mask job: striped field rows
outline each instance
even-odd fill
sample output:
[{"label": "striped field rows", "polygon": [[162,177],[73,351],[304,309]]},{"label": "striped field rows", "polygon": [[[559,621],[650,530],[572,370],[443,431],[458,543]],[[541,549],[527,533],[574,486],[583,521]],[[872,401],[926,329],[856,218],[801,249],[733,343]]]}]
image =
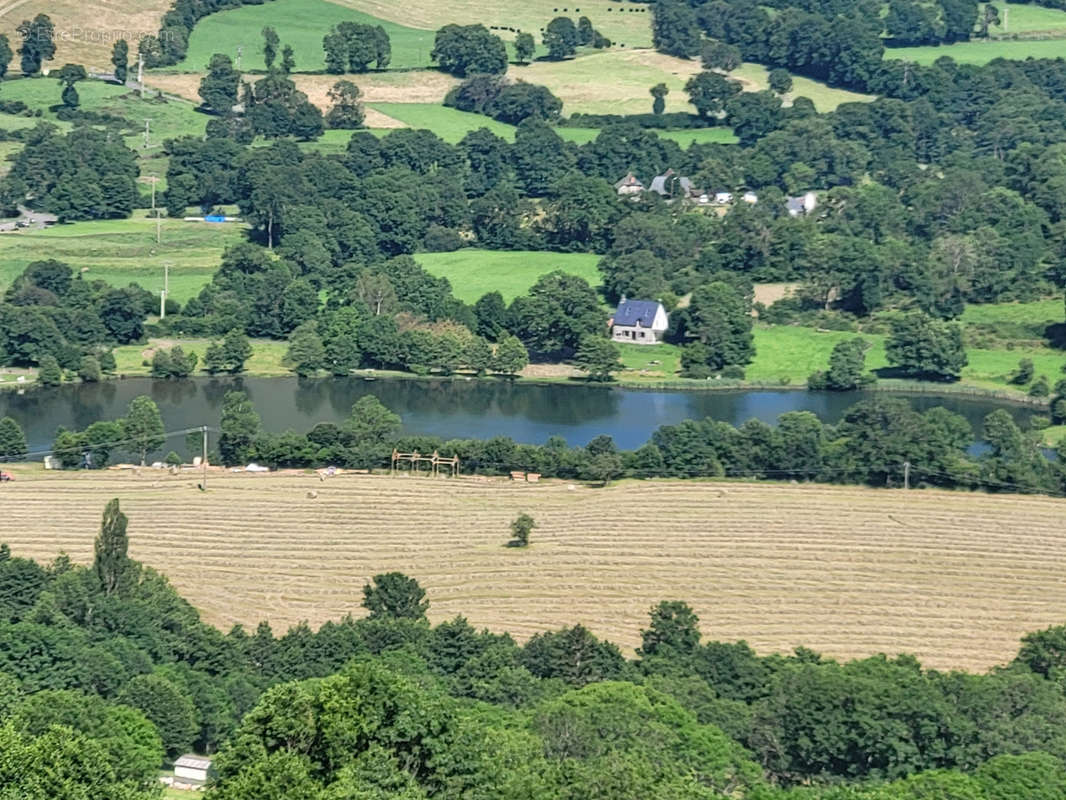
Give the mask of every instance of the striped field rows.
[{"label": "striped field rows", "polygon": [[[839,658],[910,651],[930,667],[984,669],[1012,658],[1024,633],[1066,620],[1066,502],[1047,498],[796,485],[630,482],[603,489],[557,483],[531,485],[469,479],[439,480],[377,476],[231,475],[213,477],[205,494],[190,476],[35,473],[0,487],[4,540],[15,554],[49,560],[62,550],[78,562],[89,562],[104,503],[117,496],[130,519],[131,555],[163,572],[209,621],[222,628],[269,619],[277,632],[304,619],[314,626],[349,613],[360,615],[361,587],[371,575],[395,569],[416,577],[427,590],[433,622],[463,614],[474,624],[526,638],[536,632],[579,622],[630,651],[637,643],[650,606],[661,599],[684,599],[698,612],[705,637],[729,641],[745,638],[758,652],[788,651],[800,644]],[[523,510],[538,522],[527,550],[506,549],[510,521]]]}]

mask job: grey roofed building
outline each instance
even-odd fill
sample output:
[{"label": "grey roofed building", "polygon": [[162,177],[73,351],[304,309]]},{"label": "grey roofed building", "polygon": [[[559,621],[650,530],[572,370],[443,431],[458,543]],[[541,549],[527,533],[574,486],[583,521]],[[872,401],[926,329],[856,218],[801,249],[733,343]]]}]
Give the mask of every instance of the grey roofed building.
[{"label": "grey roofed building", "polygon": [[674,173],[673,169],[668,169],[666,172],[653,178],[650,188],[650,190],[664,196],[668,195],[671,191],[668,185],[668,181],[673,177]]}]

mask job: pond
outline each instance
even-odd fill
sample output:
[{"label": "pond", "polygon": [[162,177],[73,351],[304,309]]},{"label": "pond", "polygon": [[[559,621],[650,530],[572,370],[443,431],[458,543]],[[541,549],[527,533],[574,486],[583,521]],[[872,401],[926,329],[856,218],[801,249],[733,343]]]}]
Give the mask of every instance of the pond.
[{"label": "pond", "polygon": [[[613,387],[467,381],[371,380],[355,377],[337,379],[249,378],[166,381],[136,378],[92,384],[74,384],[53,388],[0,392],[0,417],[10,415],[25,429],[30,452],[50,449],[58,426],[80,429],[98,420],[112,420],[123,416],[132,397],[150,395],[159,406],[168,432],[205,425],[217,429],[224,393],[237,388],[248,393],[269,432],[306,431],[319,421],[342,422],[360,397],[371,393],[402,417],[405,431],[451,438],[486,438],[505,435],[524,443],[543,443],[551,435],[562,435],[570,445],[581,445],[600,434],[610,434],[621,448],[633,449],[647,441],[657,426],[710,417],[737,425],[753,417],[770,423],[787,411],[811,411],[827,422],[836,422],[848,407],[873,395],[862,392],[833,393],[784,390],[653,391]],[[918,410],[940,405],[967,418],[979,436],[983,417],[997,408],[1006,408],[1021,425],[1039,410],[977,397],[922,395],[902,395]],[[184,436],[176,436],[164,448],[182,451]]]}]

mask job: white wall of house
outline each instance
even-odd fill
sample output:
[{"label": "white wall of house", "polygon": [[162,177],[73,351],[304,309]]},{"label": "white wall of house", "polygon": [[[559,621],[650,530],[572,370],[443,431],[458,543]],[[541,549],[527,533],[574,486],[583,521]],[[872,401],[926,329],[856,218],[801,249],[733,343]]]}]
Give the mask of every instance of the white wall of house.
[{"label": "white wall of house", "polygon": [[657,344],[661,342],[662,338],[662,334],[652,329],[646,328],[639,326],[614,326],[612,336],[615,341],[624,343],[647,344]]},{"label": "white wall of house", "polygon": [[181,766],[175,766],[174,770],[175,778],[181,778],[189,780],[207,782],[207,769],[198,769]]}]

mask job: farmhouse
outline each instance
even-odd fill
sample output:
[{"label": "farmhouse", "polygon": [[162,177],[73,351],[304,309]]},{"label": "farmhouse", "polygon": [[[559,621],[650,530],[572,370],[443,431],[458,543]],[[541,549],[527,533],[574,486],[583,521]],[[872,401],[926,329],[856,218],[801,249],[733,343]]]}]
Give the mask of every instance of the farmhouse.
[{"label": "farmhouse", "polygon": [[212,759],[194,754],[187,754],[182,756],[174,762],[174,776],[173,785],[177,788],[191,788],[196,789],[201,788],[206,784],[211,773]]},{"label": "farmhouse", "polygon": [[614,184],[618,195],[623,196],[639,195],[645,188],[643,183],[630,172],[623,178]]},{"label": "farmhouse", "polygon": [[669,324],[668,316],[660,301],[628,300],[623,297],[611,322],[612,330],[612,338],[616,341],[652,345],[662,341]]}]

